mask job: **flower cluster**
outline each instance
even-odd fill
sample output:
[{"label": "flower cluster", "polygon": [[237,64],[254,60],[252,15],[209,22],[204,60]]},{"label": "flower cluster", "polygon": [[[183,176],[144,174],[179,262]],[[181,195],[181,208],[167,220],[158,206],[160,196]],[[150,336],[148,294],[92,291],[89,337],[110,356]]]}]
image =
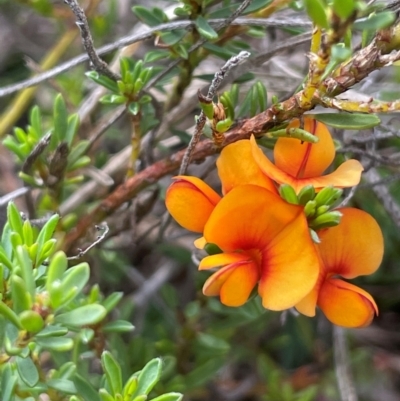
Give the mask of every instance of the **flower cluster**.
[{"label": "flower cluster", "polygon": [[[209,255],[202,259],[198,270],[217,269],[204,284],[203,293],[209,296],[219,296],[222,303],[228,306],[240,306],[246,302],[256,286],[264,308],[280,311],[293,307],[307,316],[314,316],[317,305],[332,323],[347,327],[361,327],[369,324],[377,312],[377,307],[372,297],[362,289],[344,280],[372,273],[378,268],[383,256],[383,238],[377,222],[365,212],[354,208],[332,209],[341,193],[341,189],[359,184],[363,167],[357,160],[347,160],[330,174],[322,175],[335,158],[335,147],[328,129],[321,122],[305,117],[303,129],[318,137],[318,142],[313,144],[290,138],[279,138],[274,149],[274,164],[267,158],[254,139],[239,141],[224,148],[216,162],[222,188],[222,197],[203,181],[193,176],[176,176],[166,195],[166,206],[176,221],[186,229],[203,234],[194,244],[199,248],[208,250]],[[300,121],[291,122],[290,127],[299,127]]]}]

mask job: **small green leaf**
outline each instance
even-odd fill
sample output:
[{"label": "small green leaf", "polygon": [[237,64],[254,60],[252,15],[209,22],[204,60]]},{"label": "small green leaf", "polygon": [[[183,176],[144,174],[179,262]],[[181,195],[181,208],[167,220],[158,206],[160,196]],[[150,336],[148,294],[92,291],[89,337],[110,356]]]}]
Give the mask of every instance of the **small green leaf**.
[{"label": "small green leaf", "polygon": [[98,72],[94,71],[90,71],[85,73],[86,76],[102,86],[112,91],[113,92],[118,93],[118,86],[116,82],[109,78],[105,76],[99,74]]},{"label": "small green leaf", "polygon": [[201,16],[198,16],[196,20],[196,26],[198,31],[200,35],[206,39],[210,40],[214,40],[218,38],[218,35],[216,31],[210,26],[205,18]]},{"label": "small green leaf", "polygon": [[74,382],[64,379],[51,379],[46,381],[46,383],[49,387],[66,394],[76,394],[77,392]]},{"label": "small green leaf", "polygon": [[42,228],[40,232],[36,241],[38,244],[38,248],[37,255],[35,263],[35,265],[38,265],[38,260],[40,255],[42,251],[43,246],[47,241],[51,239],[57,226],[59,219],[59,215],[57,213],[50,217],[50,218]]},{"label": "small green leaf", "polygon": [[30,357],[24,358],[17,356],[16,359],[16,364],[18,372],[20,376],[23,381],[27,386],[32,388],[38,383],[39,379],[39,374],[36,367],[34,363]]},{"label": "small green leaf", "polygon": [[136,116],[140,111],[140,104],[137,102],[131,102],[128,107],[128,111],[133,115]]},{"label": "small green leaf", "polygon": [[41,113],[39,108],[38,106],[34,106],[31,111],[30,116],[30,123],[36,135],[36,138],[40,138],[43,136],[42,131]]},{"label": "small green leaf", "polygon": [[102,330],[105,333],[122,333],[129,332],[133,331],[135,327],[129,322],[124,320],[118,320],[116,321],[110,322],[105,325]]},{"label": "small green leaf", "polygon": [[14,274],[13,274],[11,278],[11,293],[13,304],[13,309],[16,313],[20,313],[27,310],[31,309],[32,305],[32,299],[28,291],[24,281],[22,278]]},{"label": "small green leaf", "polygon": [[164,22],[162,19],[160,20],[158,15],[153,11],[155,10],[148,7],[139,6],[135,6],[131,8],[133,12],[141,21],[150,26],[155,26],[160,24]]},{"label": "small green leaf", "polygon": [[22,329],[22,325],[21,324],[19,318],[15,312],[11,309],[2,301],[0,301],[0,314],[1,314],[14,325],[18,328],[21,329]]},{"label": "small green leaf", "polygon": [[7,219],[9,223],[12,230],[18,234],[21,238],[22,240],[23,236],[23,221],[20,214],[18,210],[13,202],[8,203],[7,214]]},{"label": "small green leaf", "polygon": [[98,393],[97,392],[86,378],[84,378],[78,374],[74,374],[73,381],[77,389],[78,394],[86,401],[100,401],[100,398]]},{"label": "small green leaf", "polygon": [[156,49],[158,50],[154,50],[147,52],[146,53],[144,57],[144,62],[146,63],[150,63],[156,61],[160,59],[167,59],[169,56],[169,51],[167,50],[162,50]]},{"label": "small green leaf", "polygon": [[32,301],[35,299],[36,287],[33,275],[33,269],[32,262],[29,256],[29,254],[25,246],[17,246],[16,251],[16,257],[20,266],[22,279],[24,280],[27,290],[30,295]]},{"label": "small green leaf", "polygon": [[54,122],[54,132],[51,138],[52,149],[55,149],[60,143],[65,141],[66,134],[68,125],[68,115],[66,107],[65,102],[61,94],[58,94],[55,99],[54,104],[53,110]]},{"label": "small green leaf", "polygon": [[335,13],[340,17],[344,19],[347,19],[352,14],[355,9],[355,0],[334,0],[332,6]]},{"label": "small green leaf", "polygon": [[73,164],[82,156],[86,153],[90,143],[89,142],[88,140],[83,140],[79,142],[78,141],[77,145],[72,148],[70,153],[68,156],[68,166],[72,165]]},{"label": "small green leaf", "polygon": [[79,327],[87,325],[99,323],[106,316],[107,312],[105,308],[101,305],[97,304],[89,304],[91,305],[86,305],[65,313],[58,315],[54,318],[55,323],[59,323],[74,327]]},{"label": "small green leaf", "polygon": [[112,394],[114,397],[118,394],[122,394],[122,376],[121,367],[109,351],[104,351],[101,357],[101,361],[103,369],[105,373],[109,388],[111,389]]},{"label": "small green leaf", "polygon": [[342,129],[355,130],[365,129],[375,127],[381,123],[379,117],[373,114],[351,113],[322,113],[320,114],[311,114],[312,117],[321,122],[333,127]]},{"label": "small green leaf", "polygon": [[151,401],[181,401],[183,397],[183,394],[179,393],[172,392],[164,394],[152,399]]},{"label": "small green leaf", "polygon": [[74,114],[68,117],[68,124],[65,137],[65,141],[67,142],[69,148],[71,148],[72,143],[75,136],[79,127],[80,122],[79,120],[79,116],[78,114]]},{"label": "small green leaf", "polygon": [[327,15],[326,8],[322,0],[303,0],[304,5],[307,13],[315,25],[319,26],[319,27],[327,29],[329,27]]},{"label": "small green leaf", "polygon": [[106,298],[106,299],[102,301],[102,304],[107,311],[107,313],[114,309],[123,297],[123,292],[115,292],[111,294]]},{"label": "small green leaf", "polygon": [[68,261],[66,256],[63,251],[58,251],[52,258],[48,267],[46,282],[46,288],[48,292],[51,292],[51,288],[52,284],[56,281],[60,281],[68,266]]},{"label": "small green leaf", "polygon": [[68,333],[68,329],[64,327],[52,325],[47,325],[43,330],[36,334],[36,338],[58,337],[64,336]]},{"label": "small green leaf", "polygon": [[107,390],[103,388],[102,387],[99,391],[99,396],[100,394],[101,401],[115,401],[115,398],[107,392]]},{"label": "small green leaf", "polygon": [[36,342],[41,348],[51,350],[53,351],[64,352],[68,351],[72,349],[74,345],[74,342],[72,338],[66,337],[40,337],[36,336],[37,339]]},{"label": "small green leaf", "polygon": [[186,48],[184,44],[180,43],[174,47],[175,52],[176,51],[180,57],[186,60],[188,59],[189,55]]},{"label": "small green leaf", "polygon": [[8,380],[3,376],[1,381],[2,387],[2,401],[14,401],[15,399],[14,394],[14,390],[18,379],[17,375],[12,375]]},{"label": "small green leaf", "polygon": [[359,30],[376,31],[384,28],[390,26],[394,22],[396,18],[396,14],[390,11],[383,11],[383,12],[369,16],[368,18],[363,18],[356,21],[353,26],[355,30]]},{"label": "small green leaf", "polygon": [[138,377],[138,386],[132,398],[141,395],[146,395],[150,393],[150,392],[158,381],[160,377],[162,368],[162,363],[160,358],[155,358],[146,364],[146,365],[141,371]]}]

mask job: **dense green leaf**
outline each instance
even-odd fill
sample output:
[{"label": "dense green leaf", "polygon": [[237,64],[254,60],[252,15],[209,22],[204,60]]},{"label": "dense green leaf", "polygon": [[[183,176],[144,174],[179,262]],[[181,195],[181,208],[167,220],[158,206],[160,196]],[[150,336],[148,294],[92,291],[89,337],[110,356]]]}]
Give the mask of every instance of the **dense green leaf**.
[{"label": "dense green leaf", "polygon": [[150,26],[155,26],[160,24],[164,22],[163,20],[159,18],[160,16],[155,13],[153,9],[148,8],[150,7],[139,6],[135,6],[131,8],[133,12],[141,21]]},{"label": "dense green leaf", "polygon": [[371,128],[380,124],[380,120],[379,117],[373,114],[349,113],[323,113],[319,114],[312,114],[313,118],[326,124],[333,127],[343,129],[353,130],[357,130]]},{"label": "dense green leaf", "polygon": [[38,337],[37,335],[37,341],[36,341],[38,345],[45,349],[61,352],[69,351],[73,347],[74,343],[73,339],[68,337]]},{"label": "dense green leaf", "polygon": [[101,357],[101,361],[103,369],[105,373],[109,388],[111,389],[113,395],[115,396],[122,393],[122,375],[121,368],[119,364],[109,351],[104,351]]},{"label": "dense green leaf", "polygon": [[326,7],[323,2],[322,0],[303,0],[304,5],[307,12],[314,24],[322,28],[328,28],[329,25],[327,16]]},{"label": "dense green leaf", "polygon": [[26,385],[30,387],[34,387],[38,383],[39,379],[39,374],[37,369],[34,363],[30,357],[24,358],[17,356],[16,359],[16,364],[18,371],[19,375]]},{"label": "dense green leaf", "polygon": [[70,394],[76,394],[77,390],[73,381],[64,379],[51,379],[46,382],[46,383],[49,387],[59,391],[63,393]]},{"label": "dense green leaf", "polygon": [[130,322],[123,320],[116,320],[118,321],[113,321],[108,323],[104,326],[102,331],[105,333],[122,333],[129,332],[133,331],[135,327]]},{"label": "dense green leaf", "polygon": [[1,314],[14,325],[19,328],[22,329],[22,327],[19,318],[15,312],[11,309],[2,301],[0,301],[0,314]]},{"label": "dense green leaf", "polygon": [[55,99],[54,104],[53,110],[54,124],[54,130],[53,134],[51,138],[52,149],[55,149],[60,143],[65,141],[66,134],[68,126],[68,115],[66,107],[65,102],[61,94],[58,94]]},{"label": "dense green leaf", "polygon": [[332,6],[335,13],[340,17],[345,19],[349,17],[353,12],[355,9],[355,0],[334,0]]},{"label": "dense green leaf", "polygon": [[152,399],[151,401],[181,401],[183,397],[184,396],[180,393],[178,393],[170,392],[172,393],[168,393],[164,394]]},{"label": "dense green leaf", "polygon": [[94,324],[98,323],[106,316],[107,312],[105,308],[101,305],[95,304],[88,305],[82,306],[71,311],[58,315],[54,319],[55,323],[60,323],[65,324],[69,326],[78,327],[86,325]]},{"label": "dense green leaf", "polygon": [[161,375],[162,363],[160,358],[156,358],[145,364],[147,365],[143,368],[138,377],[138,386],[134,394],[136,396],[144,394],[146,395],[150,393],[150,392],[158,381]]},{"label": "dense green leaf", "polygon": [[218,38],[218,35],[216,31],[210,26],[205,18],[201,16],[198,16],[196,20],[196,25],[197,29],[201,36],[202,36],[206,39],[210,40],[214,40]]},{"label": "dense green leaf", "polygon": [[392,24],[396,17],[395,13],[389,11],[385,11],[380,13],[372,15],[370,17],[357,20],[354,24],[354,29],[360,30],[364,30],[375,31],[382,29]]}]

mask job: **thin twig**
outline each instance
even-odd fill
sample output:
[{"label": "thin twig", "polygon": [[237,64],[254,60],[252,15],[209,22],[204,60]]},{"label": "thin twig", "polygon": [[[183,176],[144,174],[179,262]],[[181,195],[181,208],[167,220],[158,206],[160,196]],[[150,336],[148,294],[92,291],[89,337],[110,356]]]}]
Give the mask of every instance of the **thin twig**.
[{"label": "thin twig", "polygon": [[[223,80],[230,70],[239,64],[244,60],[250,56],[250,52],[242,51],[236,56],[231,57],[224,65],[215,75],[213,81],[212,81],[207,94],[207,99],[212,100],[216,93]],[[190,162],[191,155],[199,140],[201,135],[207,119],[205,113],[201,111],[196,123],[195,131],[186,150],[186,152],[183,158],[179,173],[181,175],[185,174],[188,166]]]},{"label": "thin twig", "polygon": [[0,208],[4,207],[4,206],[8,205],[9,202],[23,195],[24,195],[32,189],[28,187],[21,187],[23,188],[19,188],[5,195],[0,197]]},{"label": "thin twig", "polygon": [[[175,21],[156,26],[138,34],[133,34],[125,36],[111,43],[98,48],[96,53],[100,56],[111,52],[125,46],[151,38],[159,32],[171,31],[177,29],[186,29],[195,25],[195,21]],[[90,60],[88,54],[84,53],[69,60],[49,70],[39,74],[32,78],[0,88],[0,98],[19,91],[26,88],[37,85],[43,82],[75,67],[76,66]],[[302,21],[298,19],[281,19],[267,18],[263,19],[245,18],[238,18],[230,23],[231,25],[248,26],[279,27],[295,26],[304,27],[309,27],[309,21]],[[225,19],[214,19],[208,21],[213,27],[221,23]]]},{"label": "thin twig", "polygon": [[115,81],[121,78],[109,69],[107,63],[100,59],[94,47],[94,45],[90,30],[86,16],[82,8],[81,8],[76,0],[64,0],[65,3],[70,7],[76,18],[76,24],[80,30],[83,45],[85,50],[88,55],[94,69],[101,74],[106,76]]},{"label": "thin twig", "polygon": [[349,367],[349,361],[347,345],[346,340],[344,328],[333,325],[333,343],[334,351],[335,371],[341,399],[341,401],[357,401],[358,399],[357,395],[355,391],[351,374]]},{"label": "thin twig", "polygon": [[[251,3],[252,0],[245,0],[231,16],[225,19],[219,24],[217,25],[215,29],[217,33],[223,29],[231,24]],[[148,90],[152,87],[172,70],[182,62],[184,58],[178,58],[178,59],[169,64],[166,68],[148,82],[144,88],[144,90]],[[188,49],[188,54],[189,54],[196,50],[206,43],[209,39],[203,38],[193,45]]]},{"label": "thin twig", "polygon": [[109,228],[106,222],[104,222],[100,225],[95,226],[96,230],[101,231],[102,231],[101,235],[97,236],[96,240],[89,246],[84,250],[80,249],[77,250],[79,251],[78,255],[66,258],[69,260],[76,260],[80,259],[93,248],[104,240],[108,233],[109,232]]}]

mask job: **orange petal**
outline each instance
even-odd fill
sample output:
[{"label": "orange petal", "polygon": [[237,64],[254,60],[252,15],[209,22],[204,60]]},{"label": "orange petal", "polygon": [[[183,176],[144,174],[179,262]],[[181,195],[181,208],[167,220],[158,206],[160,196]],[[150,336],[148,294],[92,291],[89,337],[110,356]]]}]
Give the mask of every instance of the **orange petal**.
[{"label": "orange petal", "polygon": [[347,327],[364,327],[370,324],[375,314],[378,314],[377,306],[370,294],[358,287],[338,279],[327,279],[323,284],[321,288],[318,300],[318,305],[330,321],[337,325]]},{"label": "orange petal", "polygon": [[[296,178],[307,178],[320,176],[329,166],[332,162],[335,156],[335,146],[328,128],[324,124],[306,116],[304,119],[304,130],[311,133],[319,138],[319,141],[315,144],[300,141],[300,140],[288,138],[279,138],[274,149],[274,155],[275,165],[283,171]],[[288,128],[296,128],[300,126],[300,121],[296,119],[289,124]]]},{"label": "orange petal", "polygon": [[316,283],[319,273],[320,267],[317,252],[309,234],[307,223],[304,214],[300,214],[297,218],[290,223],[286,225],[285,229],[276,235],[264,251],[262,256],[261,277],[259,285],[259,293],[262,298],[263,307],[273,310],[283,310],[292,307],[301,301],[313,288]]},{"label": "orange petal", "polygon": [[169,212],[178,223],[185,228],[191,231],[202,232],[209,217],[215,206],[221,198],[216,192],[203,181],[197,177],[185,176],[176,176],[176,181],[171,184],[166,193],[166,206]]},{"label": "orange petal", "polygon": [[235,252],[231,253],[224,253],[213,255],[207,256],[202,259],[198,268],[200,270],[205,270],[228,265],[228,264],[232,264],[240,262],[250,262],[251,258],[247,254]]},{"label": "orange petal", "polygon": [[217,160],[218,173],[222,184],[222,190],[223,194],[228,193],[235,186],[246,184],[254,184],[265,188],[273,192],[278,193],[272,180],[265,175],[254,161],[249,140],[240,140],[225,147]]},{"label": "orange petal", "polygon": [[338,226],[319,232],[321,242],[318,246],[326,272],[338,274],[346,278],[352,278],[363,275],[371,274],[376,271],[382,261],[384,246],[382,233],[379,226],[373,217],[361,210],[353,208],[344,208],[340,210],[343,214],[340,224]]},{"label": "orange petal", "polygon": [[203,290],[204,295],[211,296],[220,295],[220,299],[223,304],[229,306],[241,306],[246,302],[259,278],[258,268],[255,262],[251,261],[252,262],[239,262],[228,265],[212,275],[206,282],[204,285]]},{"label": "orange petal", "polygon": [[273,180],[279,184],[285,183],[291,185],[297,193],[306,185],[313,185],[316,189],[320,189],[326,186],[332,185],[339,188],[350,187],[358,184],[360,180],[363,169],[362,165],[356,160],[349,160],[340,165],[333,173],[323,176],[308,178],[298,179],[283,171],[273,164],[264,154],[257,144],[253,135],[250,140],[252,148],[252,152],[254,159],[262,171]]},{"label": "orange petal", "polygon": [[261,250],[266,247],[268,243],[294,219],[298,216],[303,214],[303,208],[298,206],[288,204],[279,197],[262,187],[251,185],[243,185],[234,188],[218,203],[206,224],[204,230],[204,236],[209,243],[213,243],[219,246],[222,250],[227,252],[231,251],[255,249]]}]

